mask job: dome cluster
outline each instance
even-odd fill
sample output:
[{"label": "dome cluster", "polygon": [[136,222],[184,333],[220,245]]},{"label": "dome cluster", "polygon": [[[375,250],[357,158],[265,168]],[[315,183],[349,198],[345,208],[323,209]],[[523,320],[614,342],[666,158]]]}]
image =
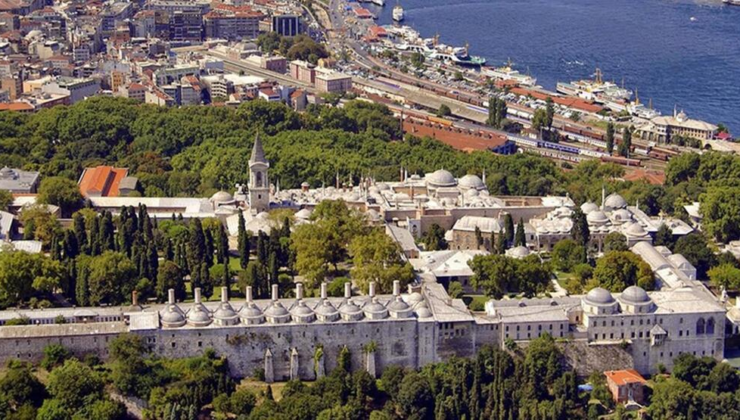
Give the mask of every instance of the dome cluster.
[{"label": "dome cluster", "polygon": [[613,314],[618,312],[635,313],[647,313],[652,311],[655,307],[653,302],[645,290],[638,286],[628,286],[616,299],[607,289],[599,287],[590,290],[585,296],[582,301],[585,312],[598,315],[609,314]]},{"label": "dome cluster", "polygon": [[272,285],[272,297],[268,304],[258,305],[253,299],[251,286],[246,288],[246,302],[237,312],[229,301],[227,288],[222,288],[221,301],[215,310],[210,310],[201,302],[201,288],[194,289],[194,302],[189,310],[183,311],[175,302],[174,290],[170,290],[168,304],[159,312],[160,322],[164,328],[176,328],[188,325],[194,327],[205,327],[213,324],[217,326],[228,326],[241,324],[252,325],[267,323],[272,324],[325,322],[348,321],[359,321],[363,319],[376,320],[388,318],[398,319],[414,317],[427,318],[433,316],[422,294],[412,292],[404,299],[400,292],[400,282],[394,281],[393,297],[381,299],[375,294],[375,284],[371,283],[368,298],[352,299],[350,282],[345,284],[345,296],[338,305],[328,298],[326,284],[321,284],[321,297],[317,300],[308,301],[304,299],[303,284],[298,284],[296,288],[296,297],[293,303],[287,307],[278,298],[278,285]]}]

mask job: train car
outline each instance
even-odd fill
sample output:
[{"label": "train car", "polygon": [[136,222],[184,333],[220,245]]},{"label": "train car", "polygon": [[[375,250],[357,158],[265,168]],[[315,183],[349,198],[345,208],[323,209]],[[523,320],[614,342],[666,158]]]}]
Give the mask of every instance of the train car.
[{"label": "train car", "polygon": [[582,155],[597,158],[606,157],[610,156],[608,154],[604,152],[586,149],[580,149],[580,154]]},{"label": "train car", "polygon": [[447,127],[451,127],[453,126],[453,122],[443,118],[432,116],[428,116],[427,119],[428,121]]},{"label": "train car", "polygon": [[539,148],[541,141],[522,137],[509,135],[507,138],[514,143],[519,146],[527,147],[532,148]]},{"label": "train car", "polygon": [[557,143],[542,141],[541,147],[557,150],[563,152],[575,154],[579,154],[580,149],[576,147],[564,145]]},{"label": "train car", "polygon": [[641,162],[636,159],[627,158],[619,156],[603,156],[601,158],[602,162],[608,162],[615,163],[626,166],[632,166],[637,167],[641,166]]}]

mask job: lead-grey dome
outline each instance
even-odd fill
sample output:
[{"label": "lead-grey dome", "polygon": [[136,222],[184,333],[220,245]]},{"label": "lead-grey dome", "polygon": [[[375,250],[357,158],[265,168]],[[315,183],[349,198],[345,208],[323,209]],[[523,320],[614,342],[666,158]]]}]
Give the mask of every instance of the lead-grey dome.
[{"label": "lead-grey dome", "polygon": [[651,301],[645,290],[638,286],[633,286],[628,287],[624,290],[620,296],[621,299],[626,302],[639,304],[640,303],[645,303]]},{"label": "lead-grey dome", "polygon": [[606,199],[604,205],[609,208],[614,209],[619,209],[627,207],[627,203],[625,199],[620,195],[616,193],[611,193]]},{"label": "lead-grey dome", "polygon": [[586,296],[586,300],[591,304],[602,305],[614,303],[614,299],[611,293],[607,290],[601,287],[597,287],[589,291]]},{"label": "lead-grey dome", "polygon": [[271,305],[264,311],[264,315],[270,317],[274,318],[279,317],[284,317],[289,315],[289,313],[285,307],[279,302],[276,302]]},{"label": "lead-grey dome", "polygon": [[263,316],[263,314],[259,307],[253,303],[249,304],[245,304],[239,312],[239,316],[243,318],[250,319],[261,319]]},{"label": "lead-grey dome", "polygon": [[225,191],[219,191],[212,195],[212,196],[210,200],[212,203],[229,203],[234,201],[234,200],[233,196],[229,193]]},{"label": "lead-grey dome", "polygon": [[476,175],[470,174],[464,176],[459,180],[458,185],[463,188],[472,189],[477,190],[485,188],[485,186],[481,178]]},{"label": "lead-grey dome", "polygon": [[337,309],[334,306],[328,299],[324,299],[315,307],[314,311],[318,314],[325,316],[330,316],[334,315],[338,313]]},{"label": "lead-grey dome", "polygon": [[592,212],[592,211],[596,211],[600,209],[599,208],[595,203],[589,201],[582,204],[580,208],[581,208],[581,210],[584,214],[588,214]]},{"label": "lead-grey dome", "polygon": [[449,171],[441,169],[434,172],[427,177],[427,182],[435,186],[445,187],[446,186],[452,186],[456,185],[456,181],[453,175]]},{"label": "lead-grey dome", "polygon": [[210,314],[207,310],[203,305],[197,304],[188,312],[187,317],[188,323],[192,324],[196,326],[202,326],[210,324],[211,320]]},{"label": "lead-grey dome", "polygon": [[186,320],[184,315],[180,309],[175,305],[169,305],[160,312],[161,322],[167,326],[181,326],[185,324]]},{"label": "lead-grey dome", "polygon": [[0,179],[17,179],[18,177],[17,172],[10,168],[6,166],[1,169],[0,170]]},{"label": "lead-grey dome", "polygon": [[597,210],[590,212],[586,217],[588,222],[591,223],[598,224],[605,223],[609,220],[608,219],[606,215],[603,211],[599,210]]},{"label": "lead-grey dome", "polygon": [[360,312],[361,312],[361,310],[352,300],[348,300],[340,306],[339,311],[339,312],[343,314],[354,315]]},{"label": "lead-grey dome", "polygon": [[627,234],[633,237],[641,237],[647,235],[647,233],[644,229],[639,223],[635,222],[630,225],[626,230]]},{"label": "lead-grey dome", "polygon": [[213,316],[214,318],[222,320],[229,320],[233,319],[237,317],[237,313],[233,308],[228,302],[222,302],[214,313]]},{"label": "lead-grey dome", "polygon": [[509,251],[510,256],[516,258],[522,258],[527,257],[530,253],[529,249],[526,247],[521,245],[514,248]]}]

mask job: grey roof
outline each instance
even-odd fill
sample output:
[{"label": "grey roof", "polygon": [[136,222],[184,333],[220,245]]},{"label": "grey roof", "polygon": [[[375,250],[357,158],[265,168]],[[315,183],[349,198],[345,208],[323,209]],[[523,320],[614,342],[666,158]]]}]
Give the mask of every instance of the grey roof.
[{"label": "grey roof", "polygon": [[625,289],[620,296],[621,300],[631,303],[645,303],[651,301],[645,290],[638,286],[633,285]]},{"label": "grey roof", "polygon": [[38,181],[39,177],[39,172],[23,171],[23,170],[8,168],[7,166],[0,169],[0,189],[18,192],[30,192]]},{"label": "grey roof", "polygon": [[599,305],[604,304],[610,304],[614,302],[614,298],[609,291],[605,289],[600,287],[596,287],[588,292],[586,296],[586,300],[590,303]]},{"label": "grey roof", "polygon": [[129,176],[125,176],[119,183],[119,190],[123,189],[128,190],[132,190],[136,189],[138,183],[138,179],[137,177]]},{"label": "grey roof", "polygon": [[250,164],[255,163],[267,163],[259,133],[255,137],[255,139],[251,155],[249,162]]}]

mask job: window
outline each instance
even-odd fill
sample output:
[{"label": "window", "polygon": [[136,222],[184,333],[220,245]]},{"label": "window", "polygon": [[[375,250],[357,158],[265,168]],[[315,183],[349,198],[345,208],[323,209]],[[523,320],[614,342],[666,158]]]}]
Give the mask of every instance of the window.
[{"label": "window", "polygon": [[715,323],[713,318],[709,318],[706,325],[706,334],[713,335],[715,331]]},{"label": "window", "polygon": [[683,335],[683,330],[679,330],[679,337],[682,337]]},{"label": "window", "polygon": [[199,346],[197,347],[202,347],[202,341],[198,341],[197,345]]},{"label": "window", "polygon": [[698,335],[705,334],[705,321],[703,318],[699,318],[697,321],[696,328],[696,334]]}]

